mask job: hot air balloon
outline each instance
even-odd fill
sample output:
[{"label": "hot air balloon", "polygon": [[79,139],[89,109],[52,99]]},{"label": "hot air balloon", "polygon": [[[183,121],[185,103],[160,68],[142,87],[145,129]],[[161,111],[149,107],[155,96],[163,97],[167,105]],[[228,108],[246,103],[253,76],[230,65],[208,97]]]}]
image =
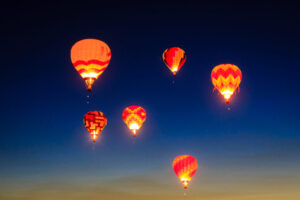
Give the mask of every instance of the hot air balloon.
[{"label": "hot air balloon", "polygon": [[83,120],[85,126],[88,131],[91,135],[94,142],[96,141],[97,137],[102,131],[107,124],[107,119],[105,115],[102,112],[98,111],[91,111],[87,113],[86,113]]},{"label": "hot air balloon", "polygon": [[173,169],[175,173],[180,180],[183,184],[185,189],[187,189],[189,183],[192,178],[196,172],[198,166],[197,161],[193,156],[187,155],[181,155],[177,157],[176,157],[173,162]]},{"label": "hot air balloon", "polygon": [[138,106],[130,106],[126,108],[125,108],[122,114],[122,118],[124,122],[132,132],[133,136],[136,137],[136,132],[141,128],[143,123],[146,119],[146,112],[142,107]]},{"label": "hot air balloon", "polygon": [[75,43],[71,49],[71,60],[73,65],[80,75],[85,81],[86,86],[88,91],[92,91],[92,86],[94,82],[103,72],[107,67],[110,61],[111,57],[111,53],[110,49],[106,43],[102,41],[95,39],[84,39]]},{"label": "hot air balloon", "polygon": [[242,75],[241,71],[236,65],[230,64],[221,64],[215,67],[214,67],[211,73],[211,78],[213,86],[214,84],[215,89],[217,89],[224,98],[227,104],[228,103],[229,103],[230,98],[238,87],[242,79]]},{"label": "hot air balloon", "polygon": [[177,72],[178,72],[185,62],[186,60],[186,56],[185,51],[178,47],[171,47],[173,48],[169,48],[164,51],[162,57],[164,62],[169,69],[170,69],[174,76],[175,76]]}]

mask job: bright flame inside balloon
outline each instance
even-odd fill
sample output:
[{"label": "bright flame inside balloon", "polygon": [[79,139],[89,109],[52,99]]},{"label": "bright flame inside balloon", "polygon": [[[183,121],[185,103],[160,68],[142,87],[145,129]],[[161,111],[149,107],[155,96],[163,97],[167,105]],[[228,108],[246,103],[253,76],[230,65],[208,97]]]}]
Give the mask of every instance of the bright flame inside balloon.
[{"label": "bright flame inside balloon", "polygon": [[220,93],[224,96],[224,98],[228,104],[229,102],[229,100],[232,95],[234,91],[230,90],[225,90]]},{"label": "bright flame inside balloon", "polygon": [[137,130],[140,128],[138,124],[134,122],[132,122],[129,127],[130,131],[131,129],[135,137],[135,135]]},{"label": "bright flame inside balloon", "polygon": [[181,178],[181,182],[183,183],[185,189],[187,189],[189,181],[191,180],[187,178],[182,177],[184,178]]},{"label": "bright flame inside balloon", "polygon": [[93,136],[93,141],[95,142],[97,137],[95,133]]},{"label": "bright flame inside balloon", "polygon": [[137,123],[133,122],[134,123],[131,123],[129,128],[135,130],[139,129],[139,127]]},{"label": "bright flame inside balloon", "polygon": [[98,134],[98,132],[96,131],[94,131],[91,133],[93,141],[95,142],[97,138]]},{"label": "bright flame inside balloon", "polygon": [[94,72],[89,72],[85,73],[82,73],[81,75],[84,79],[87,78],[94,78],[94,79],[98,78],[99,74]]},{"label": "bright flame inside balloon", "polygon": [[173,73],[178,71],[178,66],[174,66],[173,65],[172,70]]},{"label": "bright flame inside balloon", "polygon": [[92,86],[94,82],[96,79],[97,78],[86,78],[85,81],[85,83],[89,92],[90,91],[92,90]]},{"label": "bright flame inside balloon", "polygon": [[178,70],[178,65],[174,65],[174,67],[173,65],[171,70],[174,76],[175,76]]}]

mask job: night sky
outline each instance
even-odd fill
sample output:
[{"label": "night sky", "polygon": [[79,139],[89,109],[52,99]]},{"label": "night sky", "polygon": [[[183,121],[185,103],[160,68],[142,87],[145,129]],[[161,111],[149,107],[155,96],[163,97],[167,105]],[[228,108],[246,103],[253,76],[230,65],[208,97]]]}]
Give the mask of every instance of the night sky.
[{"label": "night sky", "polygon": [[[300,15],[298,5],[285,1],[278,2],[272,1],[166,1],[162,2],[146,1],[105,1],[73,3],[50,2],[46,3],[32,3],[26,2],[2,5],[1,18],[1,71],[0,176],[0,199],[11,200],[130,200],[179,200],[184,199],[199,200],[300,200],[300,194],[300,108],[299,103]],[[84,38],[95,38],[105,41],[110,47],[112,54],[110,65],[94,84],[92,93],[87,92],[83,81],[71,63],[70,50],[74,43]],[[230,105],[225,104],[224,100],[213,88],[210,78],[211,69],[222,62],[238,65],[244,75],[239,90],[232,98]],[[186,192],[172,169],[172,160],[180,154],[190,154],[198,160],[199,167]],[[137,104],[147,110],[147,119],[136,138],[132,137],[121,117],[124,107]],[[102,111],[108,119],[108,124],[94,145],[83,123],[84,114],[92,110]],[[186,51],[187,59],[172,84],[172,74],[162,61],[162,54],[165,49],[177,45]],[[85,103],[90,94],[90,104]]]}]

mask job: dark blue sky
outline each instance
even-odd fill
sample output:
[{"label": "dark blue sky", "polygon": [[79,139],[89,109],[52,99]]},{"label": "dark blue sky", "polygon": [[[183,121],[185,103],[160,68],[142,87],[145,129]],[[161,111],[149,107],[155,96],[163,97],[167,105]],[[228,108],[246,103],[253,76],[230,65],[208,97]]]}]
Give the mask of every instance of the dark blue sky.
[{"label": "dark blue sky", "polygon": [[[2,32],[1,49],[2,76],[0,154],[0,177],[4,183],[18,189],[17,182],[31,180],[31,185],[37,185],[41,181],[55,180],[64,175],[75,179],[79,183],[85,177],[93,177],[100,182],[107,179],[146,174],[162,171],[162,176],[171,183],[176,182],[175,175],[169,172],[173,158],[180,154],[190,154],[196,157],[208,180],[210,173],[220,172],[224,167],[229,173],[239,169],[248,172],[259,172],[276,168],[279,172],[288,171],[299,172],[300,135],[299,120],[299,74],[300,16],[296,5],[271,1],[233,1],[219,2],[215,1],[195,2],[172,1],[168,2],[137,1],[122,3],[121,2],[100,2],[96,3],[66,4],[56,3],[31,4],[27,2],[14,5],[6,5],[1,15]],[[111,47],[112,59],[107,69],[95,83],[91,95],[91,105],[86,104],[87,92],[83,81],[72,65],[70,59],[70,48],[75,42],[85,38],[96,38],[104,41]],[[243,74],[243,79],[240,86],[240,92],[233,96],[230,111],[218,93],[213,91],[210,74],[213,67],[222,63],[231,63],[239,66]],[[123,108],[133,104],[142,105],[147,110],[147,119],[137,138],[132,138],[121,118]],[[91,110],[100,110],[108,117],[108,124],[97,144],[92,144],[82,122],[84,114]],[[187,60],[177,76],[173,85],[171,72],[165,67],[161,57],[164,50],[173,46],[178,46],[186,50]],[[0,190],[0,197],[8,195]],[[204,184],[198,176],[198,184]]]}]

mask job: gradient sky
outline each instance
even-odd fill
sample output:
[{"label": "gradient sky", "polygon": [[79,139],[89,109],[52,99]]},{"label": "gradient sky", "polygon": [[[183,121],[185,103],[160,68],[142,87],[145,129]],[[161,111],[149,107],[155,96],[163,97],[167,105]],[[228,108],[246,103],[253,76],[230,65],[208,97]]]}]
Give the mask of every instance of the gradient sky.
[{"label": "gradient sky", "polygon": [[[110,1],[91,3],[83,1],[79,4],[55,2],[35,4],[27,2],[4,6],[1,14],[1,80],[0,185],[0,199],[11,200],[92,200],[96,199],[113,200],[179,200],[183,199],[228,200],[300,200],[300,137],[299,52],[300,19],[299,8],[291,3],[268,1],[205,1],[196,3],[184,1],[155,2],[151,1],[126,1],[122,3]],[[94,84],[90,104],[86,104],[87,92],[83,81],[72,65],[70,59],[70,49],[75,42],[85,38],[95,38],[105,41],[111,48],[112,58],[108,68]],[[222,63],[233,63],[241,68],[243,75],[239,93],[233,96],[232,102],[228,107],[217,92],[213,92],[210,76],[213,67]],[[172,159],[181,154],[191,154],[198,160],[199,168],[186,192],[172,170]],[[132,138],[121,118],[123,108],[133,104],[142,105],[147,110],[147,119],[136,138]],[[108,117],[108,125],[94,145],[82,123],[83,115],[90,110],[100,110]],[[172,75],[160,57],[165,49],[173,46],[179,46],[187,52],[187,61],[176,77],[175,84],[172,84]]]}]

